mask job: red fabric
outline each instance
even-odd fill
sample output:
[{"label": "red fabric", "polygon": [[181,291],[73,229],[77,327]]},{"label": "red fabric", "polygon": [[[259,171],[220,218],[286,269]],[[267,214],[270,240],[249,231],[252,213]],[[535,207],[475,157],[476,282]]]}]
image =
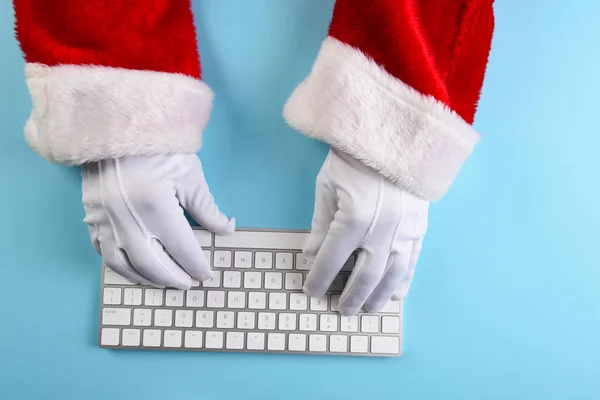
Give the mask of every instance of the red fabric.
[{"label": "red fabric", "polygon": [[329,35],[362,51],[392,75],[425,95],[431,95],[457,113],[469,124],[473,123],[488,58],[494,26],[493,0],[336,0]]},{"label": "red fabric", "polygon": [[16,17],[16,34],[27,62],[43,63],[47,65],[70,64],[89,64],[138,70],[146,70],[184,74],[200,79],[201,71],[192,12],[189,0],[13,0]]}]

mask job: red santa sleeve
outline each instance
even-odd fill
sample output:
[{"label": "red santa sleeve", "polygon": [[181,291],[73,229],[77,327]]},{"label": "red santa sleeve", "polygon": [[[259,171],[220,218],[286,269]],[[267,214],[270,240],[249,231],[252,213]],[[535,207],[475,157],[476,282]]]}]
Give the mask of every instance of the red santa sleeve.
[{"label": "red santa sleeve", "polygon": [[323,43],[309,75],[294,91],[284,107],[284,116],[290,125],[311,137],[322,140],[362,161],[415,195],[430,200],[438,200],[446,192],[480,137],[472,125],[487,63],[494,25],[493,0],[337,0],[328,36]]},{"label": "red santa sleeve", "polygon": [[213,92],[202,80],[192,12],[188,0],[13,0],[16,19],[16,35],[26,60],[25,76],[32,102],[32,111],[25,127],[25,136],[32,148],[51,161],[72,164],[123,156],[196,152],[200,148],[202,135],[211,113]]}]

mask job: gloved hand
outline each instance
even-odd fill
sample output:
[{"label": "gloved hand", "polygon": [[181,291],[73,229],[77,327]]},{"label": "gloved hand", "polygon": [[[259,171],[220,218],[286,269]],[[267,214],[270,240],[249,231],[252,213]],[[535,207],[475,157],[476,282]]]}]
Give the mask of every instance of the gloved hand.
[{"label": "gloved hand", "polygon": [[88,225],[93,245],[107,266],[133,282],[160,287],[172,287],[185,290],[192,286],[192,278],[203,281],[211,277],[211,268],[184,214],[182,207],[186,209],[196,221],[208,230],[221,234],[232,233],[235,228],[235,219],[229,219],[220,212],[207,185],[200,160],[197,155],[186,155],[137,156],[106,160],[87,164],[82,167],[82,180],[83,202],[86,213],[85,221]]},{"label": "gloved hand", "polygon": [[353,315],[363,307],[368,312],[378,312],[392,297],[403,298],[409,289],[427,226],[428,202],[415,197],[387,180],[381,175],[355,159],[332,148],[329,153],[317,178],[315,205],[311,234],[303,250],[307,258],[314,261],[304,284],[304,292],[310,296],[323,296],[349,257],[356,249],[360,249],[354,268],[339,300],[340,314],[348,316]]}]

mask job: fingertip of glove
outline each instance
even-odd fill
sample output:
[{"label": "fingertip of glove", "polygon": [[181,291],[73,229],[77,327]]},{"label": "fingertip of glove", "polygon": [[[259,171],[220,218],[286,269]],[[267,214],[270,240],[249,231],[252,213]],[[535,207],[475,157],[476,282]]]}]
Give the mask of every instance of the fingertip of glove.
[{"label": "fingertip of glove", "polygon": [[344,317],[349,317],[353,316],[356,312],[352,312],[351,310],[341,309],[339,309],[340,314]]},{"label": "fingertip of glove", "polygon": [[302,251],[302,255],[308,260],[313,262],[316,255],[316,252],[309,248],[305,248]]},{"label": "fingertip of glove", "polygon": [[230,218],[226,224],[225,224],[216,231],[215,232],[216,234],[223,235],[227,235],[231,234],[235,231],[236,227],[236,219],[234,218]]},{"label": "fingertip of glove", "polygon": [[175,287],[173,288],[180,290],[187,290],[191,289],[192,285],[192,284],[191,280],[188,284],[188,282],[179,282],[173,286]]},{"label": "fingertip of glove", "polygon": [[383,305],[379,304],[374,304],[376,305],[370,304],[365,304],[363,308],[368,313],[376,313],[380,311],[383,307]]},{"label": "fingertip of glove", "polygon": [[305,294],[310,297],[321,297],[326,293],[324,292],[310,287],[304,286],[303,289],[304,294]]},{"label": "fingertip of glove", "polygon": [[203,272],[195,277],[195,280],[196,278],[198,282],[204,282],[212,278],[212,271],[207,271],[209,272]]}]

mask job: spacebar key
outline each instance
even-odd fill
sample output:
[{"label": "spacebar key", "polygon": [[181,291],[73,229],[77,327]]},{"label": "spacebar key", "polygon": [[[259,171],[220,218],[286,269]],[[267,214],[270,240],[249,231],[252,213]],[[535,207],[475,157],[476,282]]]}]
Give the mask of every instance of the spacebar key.
[{"label": "spacebar key", "polygon": [[303,245],[309,234],[304,232],[285,232],[235,231],[233,234],[220,236],[215,234],[215,247],[242,248],[287,249],[296,249],[301,250]]}]

